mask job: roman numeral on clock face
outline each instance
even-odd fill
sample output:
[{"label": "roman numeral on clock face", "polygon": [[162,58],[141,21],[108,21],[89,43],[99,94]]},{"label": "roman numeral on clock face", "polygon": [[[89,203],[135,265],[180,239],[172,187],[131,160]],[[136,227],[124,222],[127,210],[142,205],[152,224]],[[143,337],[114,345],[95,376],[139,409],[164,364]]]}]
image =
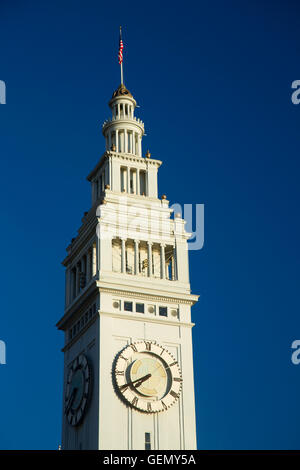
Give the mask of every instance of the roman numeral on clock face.
[{"label": "roman numeral on clock face", "polygon": [[151,403],[147,403],[147,411],[150,412],[152,411]]},{"label": "roman numeral on clock face", "polygon": [[171,395],[175,398],[177,399],[179,396],[177,393],[172,390],[170,391],[170,395]]},{"label": "roman numeral on clock face", "polygon": [[169,363],[169,367],[171,367],[177,364],[177,361],[174,362],[170,364]]},{"label": "roman numeral on clock face", "polygon": [[151,343],[149,342],[145,342],[146,348],[147,351],[151,351]]},{"label": "roman numeral on clock face", "polygon": [[136,406],[138,402],[138,398],[136,397],[134,397],[131,403],[132,403],[133,406]]}]

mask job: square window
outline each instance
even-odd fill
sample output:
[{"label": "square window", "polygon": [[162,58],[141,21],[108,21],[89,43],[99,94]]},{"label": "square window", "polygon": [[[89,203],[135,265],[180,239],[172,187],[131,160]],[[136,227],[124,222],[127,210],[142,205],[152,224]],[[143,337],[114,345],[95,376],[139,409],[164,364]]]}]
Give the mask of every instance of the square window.
[{"label": "square window", "polygon": [[160,306],[159,309],[159,314],[160,316],[164,316],[167,317],[167,307],[164,307]]},{"label": "square window", "polygon": [[131,311],[132,313],[133,309],[133,303],[131,302],[125,301],[124,304],[124,310],[127,311]]},{"label": "square window", "polygon": [[144,304],[140,303],[136,303],[136,312],[139,313],[144,313]]}]

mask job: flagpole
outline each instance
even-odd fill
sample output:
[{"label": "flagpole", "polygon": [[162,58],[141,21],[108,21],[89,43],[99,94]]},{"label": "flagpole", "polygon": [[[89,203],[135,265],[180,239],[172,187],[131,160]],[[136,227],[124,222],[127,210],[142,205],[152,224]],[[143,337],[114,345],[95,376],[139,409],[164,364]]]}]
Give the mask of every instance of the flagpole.
[{"label": "flagpole", "polygon": [[[121,80],[121,84],[123,84],[123,58],[122,56],[122,60],[120,64]],[[122,28],[120,25],[120,41],[122,38]]]}]

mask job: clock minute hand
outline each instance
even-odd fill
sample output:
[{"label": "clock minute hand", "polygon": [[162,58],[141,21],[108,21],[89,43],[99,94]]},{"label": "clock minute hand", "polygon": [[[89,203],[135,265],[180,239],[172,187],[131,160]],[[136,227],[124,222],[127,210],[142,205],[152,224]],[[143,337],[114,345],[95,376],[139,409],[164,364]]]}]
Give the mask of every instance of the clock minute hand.
[{"label": "clock minute hand", "polygon": [[123,389],[129,387],[127,386],[135,385],[135,387],[139,387],[144,381],[148,380],[151,376],[151,374],[148,374],[144,376],[133,381],[129,382],[121,387]]}]

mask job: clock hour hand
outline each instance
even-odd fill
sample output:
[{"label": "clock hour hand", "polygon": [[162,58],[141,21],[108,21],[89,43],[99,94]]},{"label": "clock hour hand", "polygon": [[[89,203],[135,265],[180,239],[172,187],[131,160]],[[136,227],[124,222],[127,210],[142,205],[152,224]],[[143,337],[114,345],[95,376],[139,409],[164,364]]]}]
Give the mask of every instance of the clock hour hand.
[{"label": "clock hour hand", "polygon": [[71,407],[75,398],[75,396],[77,392],[77,388],[75,387],[74,387],[70,396],[67,406],[65,410],[65,414],[68,414],[69,410]]},{"label": "clock hour hand", "polygon": [[151,374],[148,374],[144,376],[133,381],[127,383],[120,387],[121,389],[125,389],[130,386],[134,385],[135,387],[136,388],[140,386],[144,381],[148,380],[151,376]]}]

